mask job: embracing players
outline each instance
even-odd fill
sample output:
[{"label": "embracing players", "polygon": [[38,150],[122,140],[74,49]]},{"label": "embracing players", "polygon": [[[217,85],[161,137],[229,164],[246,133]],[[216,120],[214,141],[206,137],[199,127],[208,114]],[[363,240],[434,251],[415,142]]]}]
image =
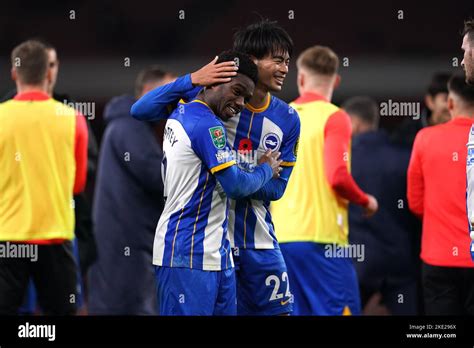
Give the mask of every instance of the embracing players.
[{"label": "embracing players", "polygon": [[251,174],[238,168],[230,150],[222,121],[227,121],[242,109],[246,100],[252,96],[257,79],[257,68],[248,56],[234,52],[226,52],[219,56],[221,60],[239,60],[239,72],[230,82],[218,84],[200,91],[194,100],[178,106],[169,118],[165,126],[163,150],[164,154],[163,167],[165,206],[157,227],[154,244],[153,261],[156,266],[159,313],[163,315],[236,315],[236,292],[234,271],[227,231],[229,198],[236,199],[250,195],[264,186],[273,176],[278,177],[280,162],[267,153],[262,164],[255,167]]},{"label": "embracing players", "polygon": [[[286,266],[277,241],[269,209],[270,201],[281,199],[296,161],[296,149],[300,131],[300,122],[296,111],[287,104],[269,93],[280,91],[288,71],[289,60],[293,50],[293,43],[290,37],[276,22],[262,21],[237,32],[234,38],[234,50],[249,54],[258,67],[258,82],[252,96],[241,112],[233,110],[235,116],[225,123],[229,145],[237,152],[238,165],[248,171],[253,171],[257,161],[266,151],[281,152],[281,164],[283,168],[279,178],[272,179],[261,189],[248,197],[231,201],[229,213],[229,233],[236,266],[237,288],[237,309],[239,315],[283,315],[292,312],[291,296]],[[167,106],[181,99],[191,100],[214,76],[223,82],[235,73],[232,64],[216,66],[212,63],[199,71],[179,78],[175,82],[156,89],[148,93],[135,103],[131,110],[132,116],[142,120],[168,118]]]}]

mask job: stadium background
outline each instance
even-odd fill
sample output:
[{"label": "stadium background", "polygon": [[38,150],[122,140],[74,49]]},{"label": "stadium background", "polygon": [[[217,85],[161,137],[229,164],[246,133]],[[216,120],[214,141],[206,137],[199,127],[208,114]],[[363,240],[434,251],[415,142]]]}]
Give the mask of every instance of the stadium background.
[{"label": "stadium background", "polygon": [[[348,58],[349,66],[341,66],[342,84],[333,97],[336,103],[340,103],[347,97],[358,95],[370,95],[378,100],[421,101],[432,74],[438,71],[461,71],[453,65],[453,58],[461,62],[460,35],[463,21],[467,15],[474,13],[474,2],[470,0],[432,2],[389,1],[379,2],[323,2],[296,1],[286,2],[229,0],[224,2],[182,0],[178,1],[75,1],[9,2],[0,13],[0,93],[4,94],[15,86],[10,78],[9,55],[13,47],[24,40],[33,37],[43,38],[56,47],[60,61],[60,70],[56,92],[69,94],[77,102],[94,102],[96,115],[91,125],[99,141],[103,131],[102,108],[112,96],[133,92],[134,80],[139,70],[151,64],[157,64],[178,75],[195,70],[209,61],[217,53],[230,47],[234,30],[262,17],[278,20],[293,38],[296,47],[294,58],[304,49],[311,45],[322,44],[332,47],[342,59]],[[295,58],[280,96],[288,102],[297,96]],[[382,127],[393,128],[400,119],[396,117],[382,117]],[[125,66],[125,58],[130,58],[130,66]],[[184,19],[179,19],[180,11],[184,11]],[[292,10],[295,19],[289,19]],[[73,9],[75,20],[70,18]]]}]

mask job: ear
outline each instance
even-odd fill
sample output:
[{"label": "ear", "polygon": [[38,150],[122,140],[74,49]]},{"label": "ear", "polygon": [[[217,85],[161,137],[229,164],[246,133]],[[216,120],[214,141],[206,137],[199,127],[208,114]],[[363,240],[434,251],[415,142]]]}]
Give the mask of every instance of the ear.
[{"label": "ear", "polygon": [[48,83],[48,84],[52,82],[52,73],[51,69],[47,69],[46,79]]},{"label": "ear", "polygon": [[11,72],[11,76],[12,80],[16,82],[17,80],[17,74],[16,69],[12,67]]},{"label": "ear", "polygon": [[334,89],[338,88],[341,82],[341,76],[338,74],[337,74],[334,81],[333,86]]},{"label": "ear", "polygon": [[434,108],[434,104],[433,97],[431,95],[427,94],[425,97],[425,103],[428,108],[428,109],[432,111]]},{"label": "ear", "polygon": [[140,92],[140,97],[152,90],[154,88],[152,88],[150,83],[145,83],[143,86],[142,90]]},{"label": "ear", "polygon": [[447,105],[448,109],[450,112],[453,111],[454,107],[454,101],[452,97],[450,96],[448,96]]},{"label": "ear", "polygon": [[360,121],[357,117],[351,116],[350,115],[351,127],[351,134],[353,135],[357,135],[359,132],[360,125]]},{"label": "ear", "polygon": [[215,84],[207,86],[204,87],[204,91],[207,90],[214,90],[220,86],[220,84]]},{"label": "ear", "polygon": [[305,77],[303,73],[300,71],[298,71],[297,78],[297,86],[300,88],[304,88],[305,81]]}]

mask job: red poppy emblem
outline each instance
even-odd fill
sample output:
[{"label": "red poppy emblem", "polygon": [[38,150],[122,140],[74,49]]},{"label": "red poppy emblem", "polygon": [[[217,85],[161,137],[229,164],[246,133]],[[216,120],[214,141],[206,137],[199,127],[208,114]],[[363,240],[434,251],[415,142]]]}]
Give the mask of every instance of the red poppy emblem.
[{"label": "red poppy emblem", "polygon": [[250,139],[246,138],[240,140],[238,150],[240,152],[245,152],[252,151],[252,143]]}]

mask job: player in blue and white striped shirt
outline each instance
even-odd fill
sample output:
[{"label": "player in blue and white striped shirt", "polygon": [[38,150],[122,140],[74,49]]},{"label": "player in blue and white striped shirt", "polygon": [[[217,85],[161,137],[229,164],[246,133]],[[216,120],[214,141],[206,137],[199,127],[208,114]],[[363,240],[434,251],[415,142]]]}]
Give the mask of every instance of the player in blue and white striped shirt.
[{"label": "player in blue and white striped shirt", "polygon": [[250,195],[265,185],[274,175],[278,176],[280,162],[275,159],[278,153],[264,157],[267,162],[257,166],[251,174],[238,168],[229,147],[222,121],[226,121],[240,112],[244,106],[244,102],[251,97],[257,80],[257,68],[248,56],[234,52],[222,54],[221,59],[239,59],[241,70],[231,81],[204,89],[189,103],[179,105],[169,118],[165,126],[163,150],[164,154],[163,167],[165,206],[157,226],[154,245],[153,262],[156,266],[159,310],[160,315],[236,315],[236,288],[232,257],[227,233],[228,197],[236,199]]},{"label": "player in blue and white striped shirt", "polygon": [[[252,166],[267,150],[280,151],[283,169],[280,178],[271,180],[267,185],[253,195],[237,200],[232,200],[229,212],[229,234],[236,262],[238,310],[238,315],[277,315],[290,313],[292,308],[287,269],[276,238],[269,208],[270,202],[282,197],[296,161],[297,144],[300,132],[300,122],[297,112],[284,102],[269,93],[280,91],[288,70],[289,61],[293,48],[292,40],[286,32],[274,22],[264,21],[251,25],[235,34],[234,48],[250,55],[258,67],[259,80],[252,97],[240,114],[224,123],[231,148],[238,153],[238,166],[251,172]],[[185,75],[174,82],[151,91],[135,103],[131,111],[133,117],[143,120],[160,119],[168,118],[167,107],[181,98],[190,100],[206,85],[219,77],[224,78],[233,74],[221,64],[212,69],[215,62],[211,62],[196,73]]]}]

